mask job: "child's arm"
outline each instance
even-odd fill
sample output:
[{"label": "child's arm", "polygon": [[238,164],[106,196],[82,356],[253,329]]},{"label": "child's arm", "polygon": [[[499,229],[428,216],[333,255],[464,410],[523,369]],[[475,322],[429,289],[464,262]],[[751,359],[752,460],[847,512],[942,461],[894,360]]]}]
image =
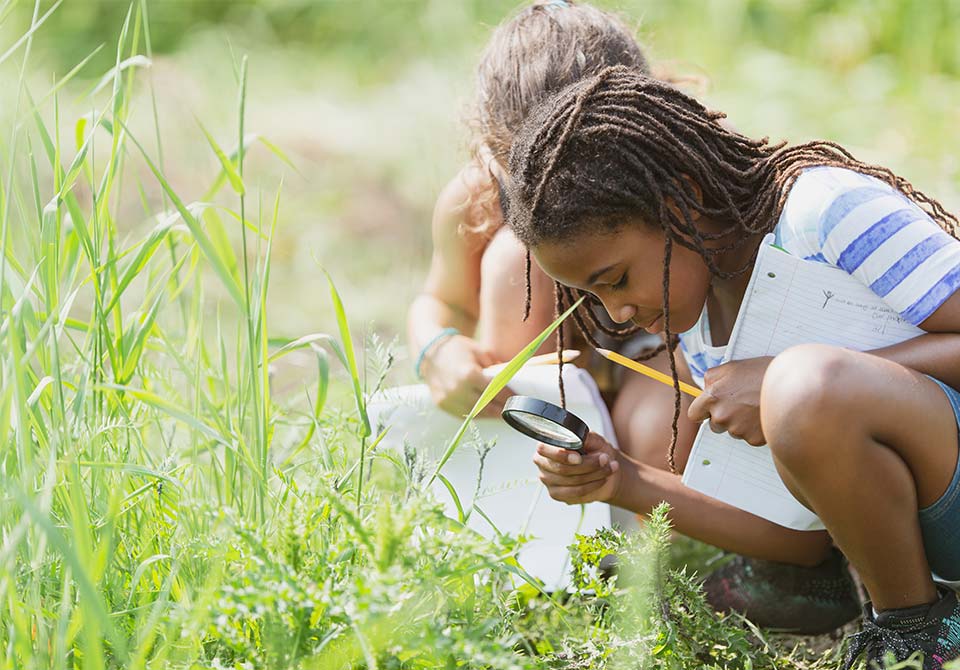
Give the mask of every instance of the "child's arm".
[{"label": "child's arm", "polygon": [[655,505],[665,500],[671,507],[670,517],[676,529],[683,534],[730,551],[758,558],[801,565],[816,565],[826,557],[831,541],[827,533],[791,530],[708,497],[683,485],[679,476],[635,461],[611,446],[599,435],[589,434],[583,454],[543,444],[538,445],[534,461],[540,470],[540,478],[554,499],[570,504],[603,501],[643,515],[649,513]]},{"label": "child's arm", "polygon": [[[791,253],[820,260],[842,269],[871,289],[905,320],[931,333],[899,344],[868,352],[932,377],[960,389],[960,334],[960,297],[955,293],[960,287],[960,242],[945,232],[933,218],[900,192],[877,179],[845,169],[823,168],[806,171],[796,179],[785,205],[779,232]],[[770,358],[735,362],[712,369],[705,380],[705,393],[692,404],[689,417],[696,421],[709,420],[712,428],[726,431],[755,445],[765,443],[759,416],[760,387]]]},{"label": "child's arm", "polygon": [[951,296],[920,325],[928,333],[907,341],[869,352],[935,378],[955,388],[960,390],[960,291]]},{"label": "child's arm", "polygon": [[[762,357],[728,363],[709,370],[705,378],[705,393],[692,403],[688,415],[692,421],[709,420],[712,428],[724,431],[755,446],[765,444],[760,418],[760,402],[761,388],[766,370],[773,357]],[[937,379],[955,388],[960,388],[960,291],[949,298],[925,320],[920,325],[928,333],[897,344],[867,352]]]},{"label": "child's arm", "polygon": [[[489,236],[469,230],[471,196],[479,190],[482,178],[477,167],[467,166],[442,191],[435,206],[432,227],[434,249],[429,273],[422,293],[414,300],[408,312],[408,342],[414,360],[419,360],[419,372],[430,388],[434,400],[439,407],[455,415],[462,416],[468,412],[487,383],[481,368],[500,362],[473,339],[479,314],[480,264]],[[489,412],[496,412],[509,393],[505,391],[490,407]],[[450,327],[460,332],[455,335],[441,334]]]}]

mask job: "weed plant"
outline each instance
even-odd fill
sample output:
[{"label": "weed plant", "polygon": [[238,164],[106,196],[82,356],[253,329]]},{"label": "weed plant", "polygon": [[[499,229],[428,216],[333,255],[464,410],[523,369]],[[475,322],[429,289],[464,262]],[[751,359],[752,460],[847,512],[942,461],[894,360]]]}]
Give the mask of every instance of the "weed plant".
[{"label": "weed plant", "polygon": [[[246,61],[238,61],[235,149],[223,149],[206,129],[202,131],[220,167],[207,186],[188,196],[177,193],[165,176],[160,125],[154,113],[154,133],[131,132],[129,120],[135,99],[157,109],[143,71],[150,66],[151,46],[146,2],[138,2],[125,16],[111,69],[88,100],[95,112],[80,119],[62,118],[59,95],[84,63],[43,91],[30,90],[25,75],[33,38],[46,16],[35,10],[30,31],[0,55],[0,67],[17,67],[17,86],[7,96],[0,142],[0,427],[0,655],[2,666],[27,670],[79,668],[405,668],[773,668],[829,666],[834,657],[810,660],[776,654],[760,633],[735,617],[720,618],[708,609],[691,574],[668,569],[666,508],[659,508],[639,536],[608,530],[573,545],[574,589],[550,595],[515,560],[524,538],[479,536],[437,502],[429,488],[467,431],[469,416],[439,463],[425,463],[415,448],[404,453],[380,452],[365,413],[365,396],[382,383],[393,357],[389,346],[377,341],[357,356],[343,304],[331,280],[330,295],[340,332],[283,339],[271,336],[267,301],[272,239],[281,219],[282,193],[250,195],[244,174]],[[300,393],[278,398],[271,394],[270,366],[293,352],[310,357],[317,371]],[[120,217],[120,202],[139,201],[148,230],[137,237]],[[543,339],[537,339],[494,381],[472,417]],[[599,562],[610,553],[620,557],[619,575],[601,576]]]}]

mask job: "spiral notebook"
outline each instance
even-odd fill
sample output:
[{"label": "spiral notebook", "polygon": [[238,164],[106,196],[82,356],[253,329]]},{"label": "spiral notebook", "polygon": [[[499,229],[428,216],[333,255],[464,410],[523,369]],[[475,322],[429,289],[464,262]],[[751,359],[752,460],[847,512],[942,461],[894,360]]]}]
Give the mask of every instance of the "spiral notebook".
[{"label": "spiral notebook", "polygon": [[[763,240],[726,352],[723,362],[777,354],[794,345],[806,343],[831,344],[861,351],[876,349],[910,339],[924,333],[921,329],[907,322],[866,286],[839,268],[793,256],[773,245],[773,234]],[[684,484],[707,495],[784,526],[800,530],[814,530],[824,528],[819,519],[790,494],[777,473],[769,447],[754,447],[725,433],[713,433],[705,422],[697,435],[683,477]]]}]

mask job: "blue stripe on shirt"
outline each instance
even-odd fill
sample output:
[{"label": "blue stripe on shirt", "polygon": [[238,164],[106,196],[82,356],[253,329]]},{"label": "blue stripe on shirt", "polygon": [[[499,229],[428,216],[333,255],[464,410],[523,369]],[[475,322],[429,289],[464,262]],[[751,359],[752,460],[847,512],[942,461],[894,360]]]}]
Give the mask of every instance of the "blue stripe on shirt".
[{"label": "blue stripe on shirt", "polygon": [[918,243],[908,251],[881,276],[870,285],[871,290],[879,296],[884,297],[904,280],[908,275],[940,249],[952,242],[953,238],[944,232],[937,232]]},{"label": "blue stripe on shirt", "polygon": [[913,325],[918,325],[927,318],[949,298],[960,286],[960,265],[955,266],[935,284],[919,299],[901,313],[902,317]]},{"label": "blue stripe on shirt", "polygon": [[924,215],[915,209],[911,208],[903,208],[888,214],[865,230],[842,251],[837,261],[837,265],[848,273],[852,273],[875,251],[890,237],[909,224],[923,219]]},{"label": "blue stripe on shirt", "polygon": [[841,194],[830,205],[821,218],[819,234],[819,243],[822,249],[825,243],[826,239],[838,223],[855,208],[864,203],[879,197],[889,196],[891,191],[872,185],[852,189]]}]

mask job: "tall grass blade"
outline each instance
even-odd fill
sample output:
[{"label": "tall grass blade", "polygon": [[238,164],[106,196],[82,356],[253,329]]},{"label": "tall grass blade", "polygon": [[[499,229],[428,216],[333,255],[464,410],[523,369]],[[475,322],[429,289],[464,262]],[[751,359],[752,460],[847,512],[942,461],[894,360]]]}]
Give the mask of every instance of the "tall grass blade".
[{"label": "tall grass blade", "polygon": [[213,137],[198,119],[197,123],[205,136],[211,148],[214,152],[235,193],[239,195],[244,195],[246,191],[242,178],[238,172],[231,159],[230,160]]},{"label": "tall grass blade", "polygon": [[99,82],[90,93],[94,95],[102,90],[108,85],[114,82],[124,70],[133,67],[142,67],[146,68],[152,66],[152,61],[144,55],[135,55],[121,61],[102,76]]},{"label": "tall grass blade", "polygon": [[452,499],[457,510],[458,517],[458,521],[462,524],[466,522],[466,515],[458,494],[454,486],[444,475],[437,473],[436,476],[447,490],[451,496]]},{"label": "tall grass blade", "polygon": [[471,421],[504,389],[515,374],[535,353],[555,330],[561,325],[563,321],[579,307],[585,298],[580,298],[532,341],[512,358],[507,364],[489,383],[463,422],[441,457],[438,462],[434,472],[428,481],[428,485],[432,484],[439,474],[441,470],[457,448]]},{"label": "tall grass blade", "polygon": [[101,630],[110,641],[114,652],[122,661],[128,657],[126,642],[118,632],[108,614],[100,592],[88,577],[88,570],[74,549],[50,520],[14,482],[6,480],[3,489],[11,494],[37,527],[42,531],[47,540],[58,552],[71,570],[80,592],[83,594],[83,608],[90,610]]},{"label": "tall grass blade", "polygon": [[64,0],[58,0],[45,14],[32,24],[29,30],[25,33],[5,52],[0,57],[0,65],[12,54],[18,50],[20,46],[30,38],[53,13],[57,10]]},{"label": "tall grass blade", "polygon": [[124,125],[125,132],[130,139],[138,148],[148,166],[175,207],[182,217],[202,252],[235,302],[241,310],[246,310],[246,301],[242,291],[223,259],[202,229],[200,224],[177,194],[157,167],[149,157],[144,148]]},{"label": "tall grass blade", "polygon": [[358,369],[349,327],[343,303],[330,275],[324,270],[327,277],[336,318],[338,325],[343,353],[352,384],[357,408],[361,422],[361,436],[365,438],[371,435],[371,429],[362,390],[360,379],[360,374]]}]

